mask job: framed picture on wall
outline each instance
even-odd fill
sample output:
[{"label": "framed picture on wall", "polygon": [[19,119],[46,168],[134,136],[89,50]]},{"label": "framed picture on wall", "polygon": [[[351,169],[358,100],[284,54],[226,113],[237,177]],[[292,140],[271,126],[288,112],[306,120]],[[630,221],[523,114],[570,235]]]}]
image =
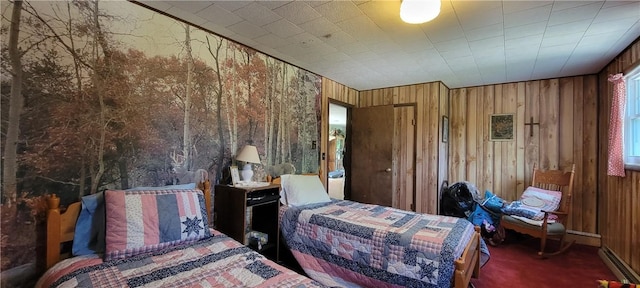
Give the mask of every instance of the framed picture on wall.
[{"label": "framed picture on wall", "polygon": [[231,166],[230,168],[230,172],[232,180],[232,185],[236,186],[235,185],[240,182],[240,180],[238,168],[237,166]]},{"label": "framed picture on wall", "polygon": [[514,140],[515,130],[515,114],[491,114],[490,117],[490,141],[509,141]]},{"label": "framed picture on wall", "polygon": [[443,115],[442,118],[442,142],[447,144],[449,136],[448,117]]}]

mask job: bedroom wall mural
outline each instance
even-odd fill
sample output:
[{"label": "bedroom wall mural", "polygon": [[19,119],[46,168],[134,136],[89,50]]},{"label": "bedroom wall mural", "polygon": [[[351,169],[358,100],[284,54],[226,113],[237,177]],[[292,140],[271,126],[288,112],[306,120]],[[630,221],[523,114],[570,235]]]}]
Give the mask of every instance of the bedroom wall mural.
[{"label": "bedroom wall mural", "polygon": [[2,206],[1,271],[35,262],[36,256],[33,248],[44,241],[41,227],[46,207],[41,201],[45,194],[56,193],[68,204],[82,196],[104,190],[192,182],[197,169],[207,170],[213,183],[220,179],[223,168],[232,163],[233,155],[246,144],[257,145],[263,165],[254,165],[255,179],[264,179],[267,166],[287,162],[294,163],[298,172],[316,172],[319,166],[320,114],[321,77],[212,34],[127,1],[24,1],[20,10],[14,11],[14,2],[2,1],[2,58]]}]

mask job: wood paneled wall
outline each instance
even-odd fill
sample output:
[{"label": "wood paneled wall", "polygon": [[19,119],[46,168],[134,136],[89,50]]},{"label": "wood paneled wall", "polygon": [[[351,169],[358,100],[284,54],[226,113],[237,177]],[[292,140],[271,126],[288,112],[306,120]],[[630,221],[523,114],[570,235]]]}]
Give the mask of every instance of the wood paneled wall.
[{"label": "wood paneled wall", "polygon": [[442,181],[446,180],[447,162],[447,144],[441,142],[442,136],[442,115],[448,115],[448,98],[449,88],[440,82],[427,83],[362,91],[360,91],[358,107],[364,107],[380,105],[391,105],[414,104],[416,108],[416,172],[416,212],[437,214],[439,195],[438,191]]},{"label": "wood paneled wall", "polygon": [[328,149],[329,113],[329,102],[332,101],[338,102],[344,105],[349,106],[356,107],[358,103],[358,97],[359,93],[357,90],[353,89],[327,78],[323,77],[322,79],[321,114],[322,112],[321,121],[321,141],[320,145],[321,153],[325,153],[325,157],[321,157],[320,168],[321,166],[321,179],[326,188],[328,183],[327,184],[328,161],[328,157],[327,153]]},{"label": "wood paneled wall", "polygon": [[598,152],[599,159],[598,174],[598,203],[599,211],[598,215],[599,231],[601,235],[603,246],[606,246],[616,254],[638,274],[640,273],[640,171],[626,170],[626,178],[606,176],[607,166],[608,134],[609,116],[613,91],[611,83],[607,80],[609,75],[623,72],[637,64],[640,60],[640,39],[633,44],[617,57],[598,74],[600,91],[599,103],[600,107],[599,116],[600,121],[598,143],[600,148]]},{"label": "wood paneled wall", "polygon": [[[481,191],[488,189],[509,200],[517,199],[530,181],[534,162],[542,168],[567,169],[571,163],[577,164],[570,229],[602,235],[602,243],[623,259],[636,273],[640,273],[640,211],[640,171],[627,170],[624,178],[606,176],[609,113],[612,88],[607,79],[607,75],[622,72],[640,61],[640,44],[637,40],[597,75],[591,75],[482,86],[449,90],[445,85],[439,82],[371,90],[359,92],[323,77],[323,131],[328,130],[328,98],[356,106],[416,103],[418,111],[416,186],[419,212],[437,213],[438,187],[446,178],[451,183],[465,180],[476,184]],[[513,113],[516,117],[515,139],[510,142],[489,142],[489,115],[495,113]],[[450,128],[448,145],[441,142],[442,132],[441,115],[448,115]],[[536,123],[530,137],[530,126],[524,126],[532,118]],[[327,134],[323,132],[322,149],[326,151]],[[326,167],[326,160],[321,167]]]},{"label": "wood paneled wall", "polygon": [[[572,163],[576,163],[576,172],[574,184],[572,213],[570,220],[569,229],[585,232],[596,233],[597,133],[597,76],[591,75],[463,88],[451,89],[450,122],[451,122],[449,164],[449,178],[451,182],[468,181],[475,184],[483,195],[485,190],[491,191],[508,201],[516,200],[531,182],[533,164],[544,169],[570,169]],[[510,141],[490,141],[489,132],[490,114],[514,114],[515,124],[514,139]],[[524,124],[531,121],[532,116],[534,124],[532,137],[530,126]]]}]

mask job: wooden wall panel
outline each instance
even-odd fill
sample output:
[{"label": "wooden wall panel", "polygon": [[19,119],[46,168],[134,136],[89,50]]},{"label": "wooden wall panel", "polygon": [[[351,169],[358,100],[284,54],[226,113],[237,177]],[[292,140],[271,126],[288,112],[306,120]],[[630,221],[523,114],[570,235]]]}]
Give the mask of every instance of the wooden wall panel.
[{"label": "wooden wall panel", "polygon": [[[588,101],[596,101],[601,109],[585,112],[583,116],[586,122],[585,128],[597,124],[598,134],[598,152],[597,156],[598,162],[597,169],[586,174],[587,179],[582,181],[597,184],[597,195],[591,196],[597,199],[598,209],[597,214],[598,224],[597,228],[602,238],[602,244],[610,249],[615,253],[638,274],[640,274],[640,229],[640,181],[640,171],[626,170],[626,178],[606,176],[607,166],[608,134],[609,116],[613,89],[611,83],[607,79],[609,75],[624,72],[640,62],[640,40],[637,40],[619,55],[598,74],[599,91],[594,93],[590,92],[586,94],[597,94],[598,97],[585,98],[585,106]],[[598,122],[591,123],[588,113],[598,113]],[[583,162],[595,161],[594,157],[585,155]]]},{"label": "wooden wall panel", "polygon": [[394,156],[393,161],[399,168],[393,172],[399,173],[393,177],[393,184],[392,207],[405,210],[411,211],[414,198],[413,194],[415,182],[415,164],[413,160],[415,155],[415,125],[413,124],[415,120],[415,107],[412,105],[407,105],[394,108],[394,129],[393,144]]},{"label": "wooden wall panel", "polygon": [[438,196],[439,187],[446,176],[447,167],[441,167],[447,164],[446,155],[442,155],[440,151],[446,151],[446,143],[441,142],[442,127],[441,120],[443,115],[447,115],[447,111],[443,111],[442,107],[448,105],[447,100],[449,89],[440,82],[427,83],[361,91],[358,107],[364,107],[382,105],[396,105],[411,104],[415,105],[416,115],[416,164],[415,171],[416,179],[415,183],[416,195],[416,212],[437,214]]},{"label": "wooden wall panel", "polygon": [[[449,97],[443,97],[441,96],[439,105],[440,109],[440,115],[439,138],[435,141],[439,141],[438,148],[439,146],[438,155],[438,180],[439,186],[443,184],[445,180],[448,181],[448,164],[449,160],[448,155],[449,149],[448,142],[442,142],[444,130],[444,126],[442,125],[443,117],[449,115]],[[430,202],[429,207],[438,207],[435,211],[439,211],[439,201],[441,194],[442,190],[439,190],[436,198],[432,200],[435,204]],[[444,95],[449,95],[449,88],[444,85],[443,83],[439,83],[439,95]]]},{"label": "wooden wall panel", "polygon": [[[546,169],[569,169],[572,163],[576,163],[576,171],[584,181],[575,181],[574,198],[581,199],[573,203],[571,229],[596,234],[596,210],[595,183],[587,179],[595,177],[597,148],[597,128],[590,123],[597,123],[597,104],[591,100],[596,96],[591,93],[598,86],[595,75],[571,77],[453,89],[450,92],[450,112],[452,125],[449,176],[450,182],[467,181],[475,184],[481,192],[489,190],[509,201],[519,198],[524,189],[530,184],[533,165]],[[513,141],[489,141],[489,118],[491,114],[515,114],[515,135]],[[524,125],[532,119],[536,123],[541,123],[532,128]]]}]

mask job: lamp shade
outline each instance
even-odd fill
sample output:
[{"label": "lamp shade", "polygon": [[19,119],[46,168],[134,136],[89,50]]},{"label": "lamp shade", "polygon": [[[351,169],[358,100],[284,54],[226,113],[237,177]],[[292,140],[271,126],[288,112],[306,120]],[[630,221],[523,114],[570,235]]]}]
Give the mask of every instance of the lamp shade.
[{"label": "lamp shade", "polygon": [[260,160],[259,155],[255,146],[249,145],[245,145],[236,157],[237,162],[238,161],[242,161],[248,163],[261,163]]},{"label": "lamp shade", "polygon": [[400,8],[400,16],[403,21],[407,23],[414,24],[418,24],[427,22],[433,19],[439,15],[441,6],[441,0],[402,0]]}]

